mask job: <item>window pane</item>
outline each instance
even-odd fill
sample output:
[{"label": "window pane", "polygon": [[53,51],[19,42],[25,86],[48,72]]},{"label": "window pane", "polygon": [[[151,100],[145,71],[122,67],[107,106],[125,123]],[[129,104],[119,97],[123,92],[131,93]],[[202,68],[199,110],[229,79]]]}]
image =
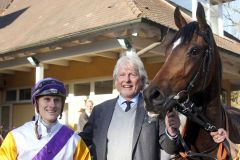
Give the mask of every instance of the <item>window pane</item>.
[{"label": "window pane", "polygon": [[74,95],[76,96],[80,96],[89,95],[90,93],[90,83],[81,83],[77,84],[74,84]]},{"label": "window pane", "polygon": [[16,101],[17,93],[17,91],[15,90],[8,90],[6,93],[6,101]]},{"label": "window pane", "polygon": [[107,80],[109,81],[99,81],[95,82],[95,94],[111,94],[113,89],[113,81],[111,80]]},{"label": "window pane", "polygon": [[20,89],[20,97],[19,95],[20,100],[31,100],[31,89],[29,88],[27,89]]}]

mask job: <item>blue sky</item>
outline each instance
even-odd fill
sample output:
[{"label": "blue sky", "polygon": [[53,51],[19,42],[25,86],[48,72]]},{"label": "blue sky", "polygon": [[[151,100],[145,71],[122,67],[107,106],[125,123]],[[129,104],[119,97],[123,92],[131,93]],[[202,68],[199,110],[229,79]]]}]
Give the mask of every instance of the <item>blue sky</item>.
[{"label": "blue sky", "polygon": [[180,6],[185,8],[191,11],[192,10],[191,6],[192,4],[192,0],[170,0],[173,2],[179,5]]}]

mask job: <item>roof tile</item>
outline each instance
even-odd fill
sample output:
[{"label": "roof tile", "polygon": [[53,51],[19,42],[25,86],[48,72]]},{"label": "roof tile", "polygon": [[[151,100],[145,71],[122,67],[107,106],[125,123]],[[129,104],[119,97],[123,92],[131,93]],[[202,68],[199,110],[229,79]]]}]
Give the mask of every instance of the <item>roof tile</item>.
[{"label": "roof tile", "polygon": [[[40,4],[38,0],[22,0],[20,1],[13,1],[9,8],[4,13],[0,20],[0,33],[1,37],[0,42],[0,52],[7,51],[16,48],[20,48],[35,43],[37,43],[55,38],[64,37],[65,35],[98,27],[111,25],[139,18],[145,18],[168,27],[175,30],[177,29],[174,23],[173,14],[175,7],[163,0],[102,0],[100,3],[99,0],[68,0],[68,3],[64,0],[41,0]],[[215,36],[218,46],[233,52],[240,54],[240,47],[239,43],[230,41],[230,40],[217,36]],[[190,17],[184,14],[187,19],[191,21]]]}]

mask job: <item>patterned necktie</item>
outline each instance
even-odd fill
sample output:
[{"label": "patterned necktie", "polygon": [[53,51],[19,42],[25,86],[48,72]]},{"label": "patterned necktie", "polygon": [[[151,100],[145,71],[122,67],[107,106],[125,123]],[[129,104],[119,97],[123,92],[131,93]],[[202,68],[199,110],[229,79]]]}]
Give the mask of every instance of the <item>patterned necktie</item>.
[{"label": "patterned necktie", "polygon": [[131,108],[131,103],[134,103],[131,101],[125,101],[125,102],[127,106],[125,110],[125,112],[129,111]]}]

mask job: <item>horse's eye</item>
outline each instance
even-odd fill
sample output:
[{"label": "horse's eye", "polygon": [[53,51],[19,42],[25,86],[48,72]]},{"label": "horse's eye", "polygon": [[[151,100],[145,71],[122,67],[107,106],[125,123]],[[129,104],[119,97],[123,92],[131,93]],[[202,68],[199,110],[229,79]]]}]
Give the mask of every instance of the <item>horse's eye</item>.
[{"label": "horse's eye", "polygon": [[192,48],[189,53],[191,54],[189,55],[195,56],[200,54],[201,53],[199,49],[195,47],[196,48]]}]

